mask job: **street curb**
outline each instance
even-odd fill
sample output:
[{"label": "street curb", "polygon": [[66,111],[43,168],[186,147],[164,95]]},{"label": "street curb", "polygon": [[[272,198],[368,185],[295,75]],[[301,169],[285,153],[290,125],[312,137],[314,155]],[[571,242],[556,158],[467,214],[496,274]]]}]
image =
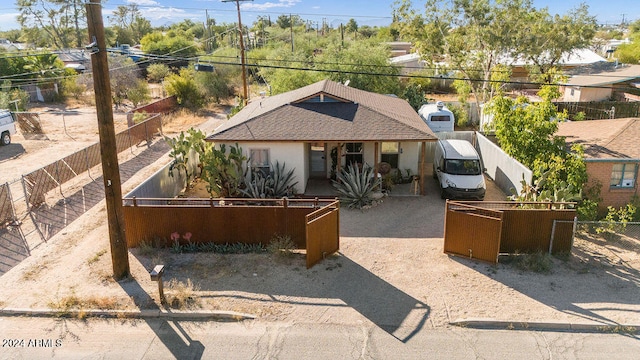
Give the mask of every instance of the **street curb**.
[{"label": "street curb", "polygon": [[16,316],[39,317],[66,318],[75,318],[79,319],[92,318],[142,319],[183,320],[206,321],[223,321],[227,322],[249,320],[257,318],[254,315],[229,311],[191,311],[143,310],[137,311],[115,310],[61,310],[59,311],[47,309],[32,309],[6,308],[0,310],[0,317],[11,317]]},{"label": "street curb", "polygon": [[455,326],[479,329],[495,329],[518,330],[558,331],[590,332],[613,333],[624,333],[633,334],[640,333],[640,325],[622,324],[584,323],[572,323],[552,321],[536,322],[538,321],[511,321],[488,319],[482,319],[473,318],[469,319],[459,319],[448,324]]}]

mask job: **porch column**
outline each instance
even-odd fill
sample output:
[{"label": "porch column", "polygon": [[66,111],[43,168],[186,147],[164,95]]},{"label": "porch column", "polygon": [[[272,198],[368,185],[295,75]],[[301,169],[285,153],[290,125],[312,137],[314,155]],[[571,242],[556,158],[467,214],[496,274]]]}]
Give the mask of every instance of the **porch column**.
[{"label": "porch column", "polygon": [[424,186],[425,182],[425,173],[426,147],[426,143],[424,140],[421,144],[420,163],[420,178],[419,182],[420,188],[420,195],[424,196],[425,194],[425,190]]},{"label": "porch column", "polygon": [[378,142],[374,142],[374,175],[376,178],[378,173],[379,159],[379,144]]},{"label": "porch column", "polygon": [[341,170],[342,155],[341,150],[341,145],[342,145],[339,141],[337,144],[337,153],[336,170],[336,174],[339,174]]}]

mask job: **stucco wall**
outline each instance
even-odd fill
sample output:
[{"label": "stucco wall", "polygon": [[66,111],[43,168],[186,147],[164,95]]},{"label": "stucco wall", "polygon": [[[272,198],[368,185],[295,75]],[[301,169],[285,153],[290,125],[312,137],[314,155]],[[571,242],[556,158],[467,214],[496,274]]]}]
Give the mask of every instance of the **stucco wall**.
[{"label": "stucco wall", "polygon": [[[248,158],[251,149],[269,149],[270,163],[275,164],[276,160],[286,165],[285,170],[289,170],[294,169],[294,177],[297,182],[295,189],[297,193],[304,193],[305,190],[307,177],[305,173],[306,145],[305,143],[300,142],[292,143],[254,142],[240,142],[239,145]],[[234,145],[236,143],[228,143],[227,147]]]},{"label": "stucco wall", "polygon": [[599,207],[602,211],[606,210],[607,206],[612,206],[618,208],[627,204],[636,193],[639,185],[637,175],[636,178],[636,183],[634,188],[611,188],[610,183],[613,166],[616,162],[586,162],[586,168],[588,175],[588,182],[586,187],[590,187],[599,182],[602,186],[600,196],[603,200],[599,203]]},{"label": "stucco wall", "polygon": [[399,144],[402,152],[399,156],[399,167],[402,172],[406,175],[405,169],[411,169],[411,174],[418,174],[419,168],[419,155],[420,147],[418,142],[403,142]]},{"label": "stucco wall", "polygon": [[[601,101],[609,99],[612,95],[612,88],[587,88],[569,87],[565,87],[564,90],[563,102],[582,102]],[[573,96],[571,92],[573,88]]]}]

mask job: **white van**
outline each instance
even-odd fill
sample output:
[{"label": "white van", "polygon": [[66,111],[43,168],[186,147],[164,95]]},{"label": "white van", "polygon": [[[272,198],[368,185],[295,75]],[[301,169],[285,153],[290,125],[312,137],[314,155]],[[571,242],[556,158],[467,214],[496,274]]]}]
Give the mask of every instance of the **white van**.
[{"label": "white van", "polygon": [[480,157],[471,143],[465,140],[439,140],[435,152],[433,168],[433,177],[438,180],[441,190],[441,198],[458,198],[484,200],[486,190],[486,186],[484,178],[484,169]]},{"label": "white van", "polygon": [[437,132],[450,132],[454,131],[454,126],[455,120],[453,112],[446,108],[443,102],[439,101],[435,104],[424,104],[418,111],[418,113],[424,121],[434,133]]},{"label": "white van", "polygon": [[5,110],[0,110],[0,145],[9,145],[11,142],[11,135],[16,134],[16,128],[13,116],[9,111]]}]

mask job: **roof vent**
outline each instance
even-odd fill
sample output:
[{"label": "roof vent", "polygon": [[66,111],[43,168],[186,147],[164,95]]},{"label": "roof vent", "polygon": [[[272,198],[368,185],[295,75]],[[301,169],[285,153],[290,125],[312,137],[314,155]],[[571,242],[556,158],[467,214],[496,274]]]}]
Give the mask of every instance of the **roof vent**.
[{"label": "roof vent", "polygon": [[444,103],[442,101],[438,101],[436,104],[436,106],[439,112],[440,111],[444,108]]},{"label": "roof vent", "polygon": [[346,80],[344,84],[344,86],[347,86],[348,88],[350,81],[351,80]]}]

